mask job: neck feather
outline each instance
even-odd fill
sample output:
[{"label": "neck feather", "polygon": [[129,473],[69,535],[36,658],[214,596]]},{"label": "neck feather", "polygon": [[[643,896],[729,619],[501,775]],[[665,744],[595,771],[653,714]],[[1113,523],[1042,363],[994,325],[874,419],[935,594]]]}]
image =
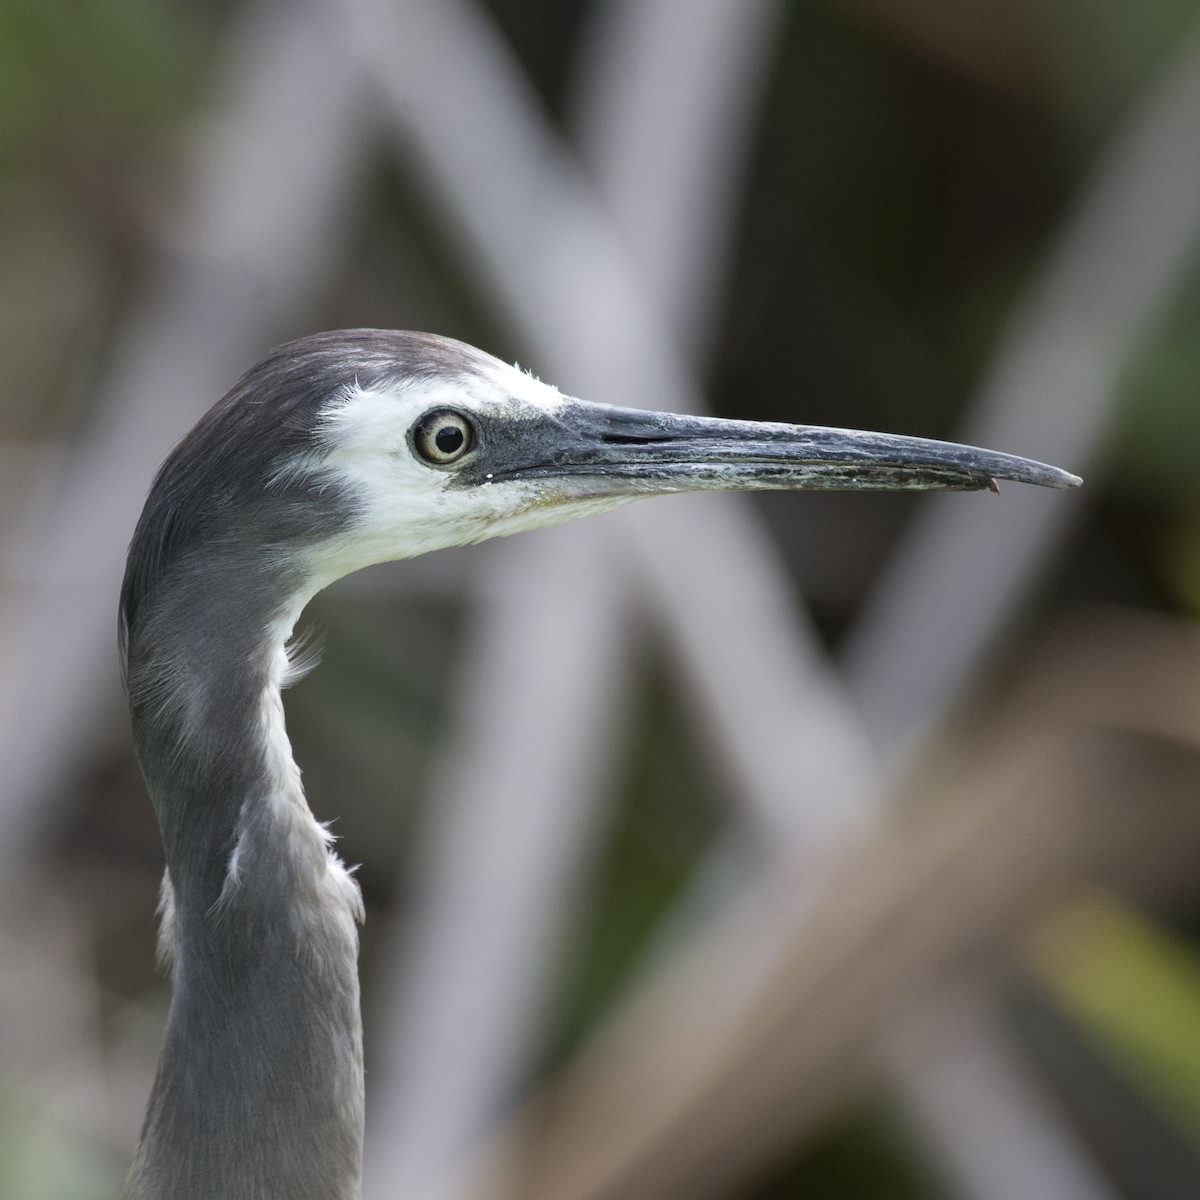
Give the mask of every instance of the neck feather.
[{"label": "neck feather", "polygon": [[248,624],[244,608],[232,624],[218,603],[205,611],[161,615],[157,628],[189,631],[184,643],[155,640],[153,619],[129,645],[129,678],[135,737],[163,832],[167,858],[162,943],[173,964],[173,994],[166,1039],[129,1189],[133,1198],[240,1196],[288,1200],[310,1197],[347,1200],[359,1194],[363,1108],[356,921],[362,917],[359,891],[306,804],[286,734],[280,689],[287,667],[285,643],[305,598],[299,595],[280,611],[263,610]]}]

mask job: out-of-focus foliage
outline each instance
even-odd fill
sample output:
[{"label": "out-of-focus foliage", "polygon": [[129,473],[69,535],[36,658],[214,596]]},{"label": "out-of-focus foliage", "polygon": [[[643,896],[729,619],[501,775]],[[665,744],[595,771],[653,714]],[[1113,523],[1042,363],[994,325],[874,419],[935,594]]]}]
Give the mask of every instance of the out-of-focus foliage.
[{"label": "out-of-focus foliage", "polygon": [[33,1106],[14,1096],[7,1096],[0,1087],[0,1183],[6,1195],[28,1200],[109,1200],[114,1193],[113,1165],[103,1153],[83,1139],[68,1137]]},{"label": "out-of-focus foliage", "polygon": [[696,769],[695,748],[659,683],[649,689],[649,699],[631,756],[630,773],[609,833],[605,852],[595,871],[596,882],[591,927],[577,945],[582,952],[567,966],[559,1043],[569,1046],[601,1016],[645,950],[645,939],[660,926],[672,900],[677,898],[711,842],[721,816],[709,781]]},{"label": "out-of-focus foliage", "polygon": [[806,1147],[795,1163],[790,1163],[756,1193],[755,1200],[864,1200],[950,1200],[935,1178],[916,1160],[904,1135],[881,1105],[857,1107]]},{"label": "out-of-focus foliage", "polygon": [[0,164],[9,169],[16,163],[37,167],[56,157],[79,151],[87,141],[101,134],[110,147],[118,140],[132,147],[163,131],[181,116],[183,101],[193,98],[201,64],[194,10],[180,4],[140,0],[7,0],[0,8]]},{"label": "out-of-focus foliage", "polygon": [[1091,154],[1113,129],[1137,97],[1192,30],[1198,14],[1194,0],[1150,0],[1146,3],[1128,4],[1121,0],[1054,0],[1046,5],[1030,0],[1018,6],[1028,36],[1027,47],[1037,66],[1040,93],[1050,101],[1051,109],[1078,155]]},{"label": "out-of-focus foliage", "polygon": [[1145,348],[1128,379],[1121,422],[1110,443],[1110,463],[1115,485],[1125,488],[1137,503],[1169,507],[1184,513],[1200,508],[1200,472],[1197,468],[1196,448],[1200,443],[1200,343],[1200,271],[1194,271],[1158,327],[1149,334]]},{"label": "out-of-focus foliage", "polygon": [[1171,934],[1110,895],[1094,893],[1078,896],[1044,923],[1031,940],[1030,956],[1038,976],[1050,989],[1057,1002],[1089,1031],[1100,1047],[1200,1145],[1200,953],[1195,946]]},{"label": "out-of-focus foliage", "polygon": [[[0,6],[0,357],[5,365],[5,387],[19,402],[0,403],[0,436],[49,439],[61,436],[82,395],[104,340],[119,317],[127,287],[165,208],[165,186],[183,122],[200,96],[211,36],[192,8],[146,0],[8,0]],[[14,504],[0,483],[0,499]]]}]

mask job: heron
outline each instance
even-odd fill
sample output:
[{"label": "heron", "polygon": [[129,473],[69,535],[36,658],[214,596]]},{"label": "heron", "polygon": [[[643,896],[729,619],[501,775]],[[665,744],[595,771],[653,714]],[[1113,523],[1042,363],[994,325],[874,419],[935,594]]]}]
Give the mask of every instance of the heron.
[{"label": "heron", "polygon": [[166,863],[161,895],[159,947],[173,979],[164,1043],[125,1194],[132,1200],[351,1200],[360,1194],[365,1087],[356,953],[363,908],[359,887],[308,806],[285,728],[281,691],[299,669],[291,637],[307,601],[334,580],[365,566],[571,520],[649,496],[692,491],[791,489],[994,490],[998,479],[1063,489],[1081,482],[1072,474],[1032,460],[956,444],[852,430],[687,416],[583,402],[461,341],[412,331],[350,330],[313,335],[279,347],[248,371],[173,450],[155,477],[130,545],[120,599],[120,645],[135,748],[161,831]]}]

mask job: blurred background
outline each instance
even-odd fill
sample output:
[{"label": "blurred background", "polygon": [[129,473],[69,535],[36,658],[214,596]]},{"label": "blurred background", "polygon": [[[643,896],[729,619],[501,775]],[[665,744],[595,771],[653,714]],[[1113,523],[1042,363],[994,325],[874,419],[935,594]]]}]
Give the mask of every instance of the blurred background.
[{"label": "blurred background", "polygon": [[320,328],[424,328],[468,340],[587,399],[962,439],[1050,461],[1087,477],[1080,493],[672,498],[528,537],[363,572],[318,597],[305,618],[324,647],[323,665],[287,695],[289,728],[315,813],[332,825],[367,897],[362,959],[368,1071],[367,1197],[646,1198],[1168,1198],[1200,1195],[1200,185],[1200,4],[1185,0],[351,0],[0,0],[0,1195],[30,1199],[116,1197],[139,1130],[169,998],[153,952],[161,847],[130,743],[117,666],[114,610],[126,543],[156,463],[208,405],[273,344]]}]

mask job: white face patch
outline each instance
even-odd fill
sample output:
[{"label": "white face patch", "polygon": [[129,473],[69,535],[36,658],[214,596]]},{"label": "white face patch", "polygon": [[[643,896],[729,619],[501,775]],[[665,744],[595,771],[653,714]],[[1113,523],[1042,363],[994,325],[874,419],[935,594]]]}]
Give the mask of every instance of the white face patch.
[{"label": "white face patch", "polygon": [[456,486],[455,466],[430,464],[415,451],[411,431],[425,415],[442,408],[471,416],[516,421],[539,418],[560,408],[567,402],[558,390],[513,367],[481,354],[477,370],[452,379],[414,380],[369,390],[354,386],[330,403],[322,415],[320,441],[324,449],[317,471],[360,498],[361,515],[350,531],[315,549],[313,557],[313,592],[361,567],[557,523],[616,506],[624,501],[613,496],[556,505],[544,483],[486,479],[467,487]]}]

